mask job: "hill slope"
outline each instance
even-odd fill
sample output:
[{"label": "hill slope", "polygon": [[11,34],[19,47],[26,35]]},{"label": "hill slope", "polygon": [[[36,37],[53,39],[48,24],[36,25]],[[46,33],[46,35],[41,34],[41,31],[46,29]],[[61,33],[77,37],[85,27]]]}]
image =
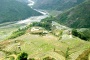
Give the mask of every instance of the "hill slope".
[{"label": "hill slope", "polygon": [[36,4],[35,3],[34,8],[45,9],[50,9],[53,10],[51,9],[58,10],[65,10],[75,6],[78,4],[79,4],[85,0],[35,0]]},{"label": "hill slope", "polygon": [[28,3],[28,0],[15,0],[23,3]]},{"label": "hill slope", "polygon": [[58,22],[70,27],[77,28],[90,28],[90,23],[89,25],[90,21],[90,1],[88,1],[90,0],[86,1],[79,5],[61,14],[56,18],[58,18]]},{"label": "hill slope", "polygon": [[41,14],[35,11],[25,4],[14,0],[0,0],[0,23],[6,22],[19,20],[27,18],[31,16],[40,15],[41,15]]},{"label": "hill slope", "polygon": [[[30,34],[29,30],[26,34],[16,38],[15,39],[7,40],[0,42],[0,59],[3,58],[5,59],[2,60],[12,60],[10,59],[9,59],[11,55],[13,55],[15,51],[17,57],[17,53],[24,52],[28,53],[28,58],[32,58],[43,60],[43,58],[48,57],[48,56],[52,58],[55,58],[55,60],[65,60],[66,55],[68,55],[69,53],[68,60],[76,60],[78,58],[81,60],[83,60],[80,58],[84,57],[85,59],[85,56],[78,57],[82,54],[84,54],[83,52],[84,51],[90,48],[90,42],[84,41],[80,39],[75,37],[73,38],[69,38],[69,35],[67,34],[63,34],[61,39],[59,41],[58,38],[60,38],[53,35],[50,33],[47,34],[43,36],[41,36],[37,34]],[[18,45],[20,44],[21,51],[19,50]],[[89,51],[88,55],[90,53]],[[8,58],[4,58],[6,57],[8,57]],[[68,49],[69,47],[69,51]],[[65,38],[66,37],[68,38]],[[86,52],[85,54],[86,55]]]}]

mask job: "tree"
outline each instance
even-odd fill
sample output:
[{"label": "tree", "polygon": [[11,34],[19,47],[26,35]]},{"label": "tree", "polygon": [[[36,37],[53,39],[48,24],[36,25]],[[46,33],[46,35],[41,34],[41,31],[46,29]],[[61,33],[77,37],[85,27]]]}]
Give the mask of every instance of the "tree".
[{"label": "tree", "polygon": [[17,60],[27,60],[28,54],[24,52],[23,52],[19,54],[17,58]]},{"label": "tree", "polygon": [[74,29],[73,28],[72,33],[74,36],[78,36],[78,33],[76,29]]},{"label": "tree", "polygon": [[73,35],[82,39],[87,41],[89,38],[88,34],[87,36],[86,33],[88,31],[80,32],[79,32],[75,29],[73,29],[72,32]]}]

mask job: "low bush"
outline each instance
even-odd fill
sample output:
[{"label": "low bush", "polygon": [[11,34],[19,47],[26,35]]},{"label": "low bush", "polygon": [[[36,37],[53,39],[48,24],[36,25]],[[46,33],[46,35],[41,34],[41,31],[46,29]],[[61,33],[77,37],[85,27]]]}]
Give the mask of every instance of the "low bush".
[{"label": "low bush", "polygon": [[19,54],[17,58],[17,60],[27,60],[28,54],[24,52],[23,52]]},{"label": "low bush", "polygon": [[13,32],[8,39],[13,39],[22,35],[25,34],[25,33],[27,29],[27,27],[24,28],[20,29],[18,29],[18,30]]},{"label": "low bush", "polygon": [[[48,23],[44,22],[34,22],[32,25],[33,26],[37,26],[45,28],[47,30],[51,30],[51,23],[46,22]],[[30,26],[31,26],[31,25],[30,25]]]}]

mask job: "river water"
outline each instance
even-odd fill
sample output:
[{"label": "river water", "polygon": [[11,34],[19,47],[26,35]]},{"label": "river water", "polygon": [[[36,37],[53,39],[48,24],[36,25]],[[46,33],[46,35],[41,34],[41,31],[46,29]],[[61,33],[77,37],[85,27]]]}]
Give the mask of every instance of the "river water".
[{"label": "river water", "polygon": [[33,16],[24,20],[19,21],[15,24],[24,24],[22,23],[27,24],[34,22],[39,22],[43,19],[47,17],[48,17],[48,12],[44,11],[45,10],[34,9],[31,7],[35,4],[34,1],[30,0],[28,0],[29,4],[27,5],[29,6],[34,10],[43,14],[44,15],[38,16]]}]

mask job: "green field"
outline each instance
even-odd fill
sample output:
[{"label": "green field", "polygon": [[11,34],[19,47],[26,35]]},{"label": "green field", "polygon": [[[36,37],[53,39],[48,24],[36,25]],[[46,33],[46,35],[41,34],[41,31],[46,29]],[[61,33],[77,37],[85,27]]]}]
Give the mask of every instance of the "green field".
[{"label": "green field", "polygon": [[[72,38],[69,38],[69,35],[67,35],[67,39],[65,38],[64,40],[64,36],[61,40],[58,40],[58,37],[55,36],[50,33],[45,35],[45,36],[36,35],[30,34],[29,32],[27,33],[26,34],[14,39],[4,41],[0,42],[0,49],[1,47],[0,52],[1,50],[0,55],[1,57],[0,58],[8,59],[10,59],[6,57],[9,56],[7,57],[13,56],[15,56],[13,57],[18,56],[13,53],[17,52],[15,53],[24,52],[28,53],[29,57],[28,55],[28,58],[34,58],[40,60],[44,60],[42,59],[49,56],[55,58],[57,60],[65,60],[66,52],[68,48],[70,49],[68,53],[69,53],[68,59],[71,60],[76,60],[78,57],[80,55],[86,50],[90,48],[90,42],[84,41],[76,37]],[[18,44],[20,44],[21,48],[21,52],[18,48]],[[8,53],[8,55],[5,54]],[[18,42],[15,42],[16,41]]]},{"label": "green field", "polygon": [[[62,28],[63,30],[56,29],[52,30],[51,29],[52,33],[48,31],[49,33],[43,35],[37,34],[32,34],[30,30],[31,28],[31,27],[29,28],[28,26],[28,30],[26,27],[26,29],[22,29],[18,31],[17,30],[19,26],[20,27],[25,26],[23,25],[19,25],[13,24],[12,26],[12,23],[9,27],[5,26],[5,28],[4,26],[1,30],[0,28],[0,31],[4,31],[2,32],[0,32],[0,35],[2,35],[3,38],[2,39],[5,38],[5,39],[10,36],[13,31],[17,31],[16,34],[17,33],[18,33],[24,30],[25,32],[26,30],[25,34],[15,37],[17,38],[4,40],[3,41],[1,40],[0,45],[0,59],[3,60],[11,60],[11,57],[14,57],[14,60],[17,58],[18,54],[22,52],[26,52],[28,54],[28,58],[33,58],[37,60],[43,60],[43,58],[48,57],[55,58],[53,59],[60,60],[80,60],[85,59],[83,60],[87,59],[85,60],[89,59],[90,47],[90,43],[89,41],[85,41],[79,38],[72,35],[70,35],[68,34],[68,30],[72,30],[71,29],[64,26],[62,26]],[[18,49],[18,44],[21,47],[19,48]],[[7,36],[3,36],[3,35],[7,34]],[[56,34],[61,33],[58,35]],[[6,29],[5,29],[6,27],[8,28]],[[45,28],[44,30],[46,31]],[[71,36],[73,37],[70,37]]]}]

